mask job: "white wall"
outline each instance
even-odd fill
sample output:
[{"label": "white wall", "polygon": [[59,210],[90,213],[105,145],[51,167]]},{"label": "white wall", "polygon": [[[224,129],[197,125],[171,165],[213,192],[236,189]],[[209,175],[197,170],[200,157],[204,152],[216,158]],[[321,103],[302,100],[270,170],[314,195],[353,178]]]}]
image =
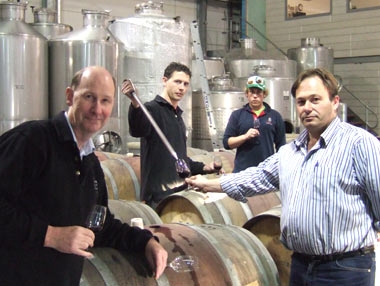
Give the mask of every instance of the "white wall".
[{"label": "white wall", "polygon": [[[327,16],[314,17],[299,19],[285,20],[285,1],[271,0],[267,0],[267,36],[283,50],[286,52],[288,48],[295,48],[300,46],[300,39],[307,37],[319,37],[322,44],[333,48],[335,58],[380,55],[380,10],[359,11],[348,13],[346,11],[346,0],[334,0],[332,4],[332,14]],[[380,96],[380,63],[364,63],[362,64],[342,64],[334,66],[335,73],[343,77],[343,83],[357,96],[370,106],[380,117]],[[341,96],[344,102],[364,119],[365,115],[357,102],[353,100],[346,93],[342,93]],[[268,43],[268,50],[275,49]],[[380,127],[375,130],[380,134]]]}]

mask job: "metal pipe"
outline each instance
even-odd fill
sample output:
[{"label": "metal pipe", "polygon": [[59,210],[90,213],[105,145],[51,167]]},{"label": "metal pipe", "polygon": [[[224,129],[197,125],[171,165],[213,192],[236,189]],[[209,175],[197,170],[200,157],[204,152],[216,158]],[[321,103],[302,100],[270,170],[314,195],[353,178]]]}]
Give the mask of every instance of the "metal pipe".
[{"label": "metal pipe", "polygon": [[57,12],[57,23],[61,23],[61,0],[57,0],[57,6],[56,4]]},{"label": "metal pipe", "polygon": [[[158,125],[150,113],[142,103],[140,99],[136,94],[133,90],[132,95],[134,98],[138,103],[142,109],[148,119],[152,125],[164,144],[167,148],[171,155],[177,160],[178,160],[178,156],[177,154],[166,137],[163,133]],[[133,81],[130,81],[133,87],[134,91],[135,89],[135,88],[132,82]]]}]

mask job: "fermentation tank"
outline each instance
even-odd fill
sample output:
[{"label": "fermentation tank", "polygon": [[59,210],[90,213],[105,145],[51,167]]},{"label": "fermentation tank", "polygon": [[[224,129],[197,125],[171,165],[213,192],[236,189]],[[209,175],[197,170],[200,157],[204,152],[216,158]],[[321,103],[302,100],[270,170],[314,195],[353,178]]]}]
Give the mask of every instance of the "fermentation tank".
[{"label": "fermentation tank", "polygon": [[31,26],[49,40],[50,39],[62,34],[70,32],[73,30],[71,26],[65,24],[57,23],[57,12],[53,10],[46,8],[37,8],[33,10],[34,19],[34,23],[30,23]]},{"label": "fermentation tank", "polygon": [[290,91],[296,77],[296,62],[285,57],[280,57],[272,55],[265,51],[260,50],[256,46],[256,42],[252,39],[245,39],[241,41],[241,49],[233,49],[226,57],[226,70],[231,73],[234,85],[239,87],[244,91],[248,78],[253,75],[258,75],[264,78],[266,82],[266,86],[268,90],[268,96],[263,100],[280,113],[286,125],[286,129],[288,133],[293,132],[297,126],[296,113],[293,99]]},{"label": "fermentation tank", "polygon": [[47,54],[47,40],[25,22],[25,15],[26,3],[3,1],[0,2],[0,79],[0,134],[25,121],[37,119],[47,119],[48,115]]},{"label": "fermentation tank", "polygon": [[[161,94],[163,88],[163,84],[162,80],[165,68],[172,62],[179,62],[191,67],[190,31],[189,26],[178,17],[166,17],[163,12],[163,3],[154,3],[150,1],[145,3],[137,4],[135,8],[135,15],[122,19],[116,19],[109,27],[113,34],[124,43],[125,51],[123,60],[124,78],[130,78],[134,83],[142,102],[146,102],[154,99],[156,95]],[[178,105],[184,110],[183,118],[187,127],[188,141],[189,147],[191,140],[191,88]],[[137,138],[129,137],[129,141],[137,141]]]},{"label": "fermentation tank", "polygon": [[122,71],[120,70],[122,67],[120,53],[122,49],[122,44],[108,29],[109,12],[105,11],[82,10],[83,18],[83,28],[79,30],[64,34],[56,37],[49,40],[49,74],[50,116],[54,116],[63,110],[69,109],[66,103],[65,88],[71,84],[71,80],[75,73],[85,67],[90,66],[101,66],[107,69],[113,76],[116,80],[116,87],[114,107],[110,119],[106,125],[101,131],[107,130],[115,132],[121,136],[123,142],[126,142],[126,137],[128,133],[126,113],[122,106],[125,105],[125,96],[121,96],[119,81]]},{"label": "fermentation tank", "polygon": [[[216,76],[209,80],[210,92],[209,96],[214,115],[215,124],[219,146],[223,147],[223,137],[230,116],[233,111],[238,109],[248,102],[244,92],[239,88],[234,87],[228,74],[222,76]],[[193,91],[192,111],[193,109],[193,128],[192,147],[198,148],[210,151],[213,151],[213,147],[209,131],[208,118],[207,120],[202,92],[202,90]]]},{"label": "fermentation tank", "polygon": [[334,60],[333,49],[323,46],[320,42],[319,38],[310,37],[301,39],[301,47],[288,49],[287,56],[288,54],[289,59],[297,61],[297,74],[298,74],[305,70],[313,68],[322,68],[326,69],[332,73],[334,73]]},{"label": "fermentation tank", "polygon": [[[208,57],[203,60],[205,66],[206,76],[208,80],[212,79],[212,78],[217,76],[221,76],[225,74],[224,60],[220,57]],[[199,69],[199,65],[198,65],[196,60],[194,58],[192,61],[192,75],[191,82],[192,90],[195,91],[201,89],[201,85],[200,76],[201,72]]]}]

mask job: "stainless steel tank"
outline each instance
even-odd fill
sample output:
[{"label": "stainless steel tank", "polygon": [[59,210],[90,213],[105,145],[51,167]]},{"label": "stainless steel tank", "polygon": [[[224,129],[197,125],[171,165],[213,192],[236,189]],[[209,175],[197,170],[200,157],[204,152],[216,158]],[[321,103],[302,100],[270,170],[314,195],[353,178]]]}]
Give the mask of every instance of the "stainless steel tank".
[{"label": "stainless steel tank", "polygon": [[310,37],[301,39],[301,47],[288,49],[287,56],[288,54],[289,59],[295,60],[297,63],[297,74],[298,74],[305,70],[313,68],[323,68],[329,70],[333,75],[334,71],[334,56],[333,49],[328,47],[324,47],[320,42],[320,38]]},{"label": "stainless steel tank", "polygon": [[4,1],[0,1],[0,8],[0,100],[0,134],[12,128],[25,121],[37,119],[48,119],[48,92],[47,67],[48,63],[47,54],[48,49],[47,44],[47,40],[25,22],[25,15],[26,3]]},{"label": "stainless steel tank", "polygon": [[226,70],[231,73],[234,85],[244,90],[246,86],[247,79],[252,75],[259,75],[265,79],[268,92],[268,96],[263,100],[267,103],[281,114],[285,122],[287,132],[290,133],[296,129],[297,125],[296,112],[294,102],[290,92],[292,85],[296,78],[296,62],[285,57],[274,56],[257,48],[254,39],[244,39],[241,43],[243,48],[232,50],[226,57]]},{"label": "stainless steel tank", "polygon": [[[165,68],[172,62],[180,62],[191,68],[190,29],[188,24],[184,22],[178,17],[175,18],[164,16],[163,3],[154,3],[150,1],[145,3],[137,4],[135,8],[135,15],[122,19],[115,20],[109,27],[113,34],[124,43],[125,50],[123,62],[124,74],[124,78],[131,78],[137,89],[142,102],[151,101],[157,94],[161,94],[163,87],[162,80]],[[184,111],[183,116],[188,132],[188,145],[191,140],[191,97],[189,91],[179,105]],[[139,140],[130,136],[129,141],[136,141]]]},{"label": "stainless steel tank", "polygon": [[[220,57],[207,57],[209,58],[204,58],[204,63],[206,72],[206,76],[208,80],[212,79],[214,77],[219,76],[223,76],[225,73],[224,60]],[[199,69],[197,62],[193,58],[192,63],[192,73],[191,86],[193,91],[195,91],[201,89],[200,75],[201,71]]]},{"label": "stainless steel tank", "polygon": [[122,66],[120,54],[122,49],[122,44],[108,29],[109,12],[105,11],[82,10],[83,18],[83,28],[79,30],[64,34],[58,36],[49,40],[49,73],[50,116],[53,116],[63,110],[67,110],[68,108],[66,103],[65,92],[66,87],[70,85],[73,75],[78,71],[87,66],[101,66],[107,69],[113,76],[116,80],[117,87],[116,90],[114,107],[109,121],[101,131],[108,130],[118,133],[125,143],[128,132],[125,105],[125,96],[121,96],[120,85],[119,86]]},{"label": "stainless steel tank", "polygon": [[[248,102],[244,92],[239,88],[233,86],[232,81],[228,75],[214,77],[209,80],[210,92],[210,105],[213,107],[218,143],[222,148],[223,144],[223,136],[230,116],[233,111],[238,109]],[[208,120],[206,115],[203,97],[201,90],[193,91],[192,111],[193,109],[193,122],[192,147],[198,148],[210,151],[213,151],[213,148],[209,131]]]},{"label": "stainless steel tank", "polygon": [[70,25],[62,24],[57,22],[57,11],[52,10],[47,8],[37,8],[33,9],[34,23],[30,23],[31,26],[49,40],[58,36],[65,33],[71,32],[73,29]]}]

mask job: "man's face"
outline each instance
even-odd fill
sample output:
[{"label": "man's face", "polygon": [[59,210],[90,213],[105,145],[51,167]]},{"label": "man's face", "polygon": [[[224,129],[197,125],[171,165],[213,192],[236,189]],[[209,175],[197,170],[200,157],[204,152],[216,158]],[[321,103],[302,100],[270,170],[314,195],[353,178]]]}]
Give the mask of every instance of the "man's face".
[{"label": "man's face", "polygon": [[186,93],[190,83],[190,76],[185,73],[181,71],[179,72],[175,71],[169,79],[165,77],[163,78],[164,84],[167,94],[169,97],[171,101],[180,101]]},{"label": "man's face", "polygon": [[322,80],[317,76],[309,77],[302,81],[299,87],[296,91],[296,107],[301,121],[307,130],[312,133],[315,132],[320,135],[325,130],[332,120],[336,117],[339,104],[339,97],[335,96],[331,102],[327,88],[323,84]]},{"label": "man's face", "polygon": [[110,116],[113,107],[115,87],[111,76],[105,70],[89,70],[84,73],[81,79],[80,85],[74,90],[70,88],[66,89],[67,103],[70,107],[71,123],[76,134],[81,134],[85,136],[91,136],[102,128],[105,124]]},{"label": "man's face", "polygon": [[254,110],[258,110],[262,108],[264,99],[264,91],[256,87],[252,87],[247,89],[246,94],[250,108]]}]

